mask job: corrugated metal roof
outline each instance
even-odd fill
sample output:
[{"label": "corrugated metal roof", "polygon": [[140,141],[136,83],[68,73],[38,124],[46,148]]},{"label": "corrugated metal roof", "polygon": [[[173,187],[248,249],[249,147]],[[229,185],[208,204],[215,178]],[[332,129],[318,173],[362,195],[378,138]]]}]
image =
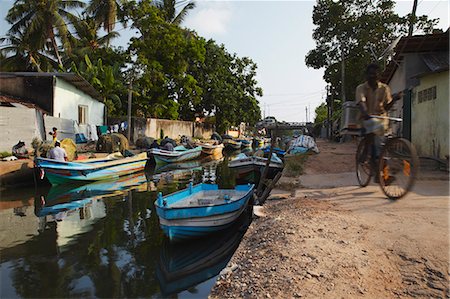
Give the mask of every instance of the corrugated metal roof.
[{"label": "corrugated metal roof", "polygon": [[[403,54],[408,53],[425,53],[446,52],[448,56],[449,49],[449,29],[445,33],[438,33],[425,35],[421,35],[406,37],[401,38],[395,47],[395,54],[393,58],[386,67],[381,76],[381,81],[388,83],[392,78],[398,66],[403,59]],[[448,64],[448,57],[447,58],[447,66]]]},{"label": "corrugated metal roof", "polygon": [[54,72],[50,73],[40,72],[0,72],[0,77],[55,77],[60,78],[71,84],[80,90],[84,92],[93,98],[98,100],[102,102],[102,98],[99,92],[88,82],[82,77],[77,74],[73,73],[60,73]]},{"label": "corrugated metal roof", "polygon": [[449,68],[449,59],[448,52],[439,52],[435,53],[429,53],[421,54],[420,56],[431,72],[437,72],[450,69]]}]

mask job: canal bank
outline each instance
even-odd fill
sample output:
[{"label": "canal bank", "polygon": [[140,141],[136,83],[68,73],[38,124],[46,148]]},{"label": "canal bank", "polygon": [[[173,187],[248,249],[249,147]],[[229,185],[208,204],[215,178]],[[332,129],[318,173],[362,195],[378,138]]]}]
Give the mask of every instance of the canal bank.
[{"label": "canal bank", "polygon": [[290,298],[294,297],[309,298],[344,298],[365,297],[372,298],[445,297],[448,293],[448,256],[449,248],[448,237],[448,173],[423,171],[413,191],[403,199],[395,202],[386,200],[379,187],[373,183],[365,188],[358,187],[353,171],[353,159],[356,144],[334,144],[318,142],[321,154],[309,157],[305,164],[303,176],[283,178],[281,186],[290,189],[280,196],[275,195],[265,205],[263,210],[250,226],[239,247],[213,288],[210,298]]}]

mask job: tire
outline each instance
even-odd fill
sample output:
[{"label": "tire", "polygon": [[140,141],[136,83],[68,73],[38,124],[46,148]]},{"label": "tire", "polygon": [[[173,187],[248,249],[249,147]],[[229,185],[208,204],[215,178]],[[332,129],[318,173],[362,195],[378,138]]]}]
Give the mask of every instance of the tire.
[{"label": "tire", "polygon": [[372,143],[372,138],[369,136],[365,136],[360,142],[358,146],[355,159],[356,163],[356,173],[359,185],[362,187],[364,187],[368,185],[372,176],[371,157],[371,151],[370,147]]},{"label": "tire", "polygon": [[410,191],[414,185],[417,175],[419,167],[419,159],[415,147],[408,140],[401,138],[393,138],[387,140],[380,157],[378,170],[380,178],[380,186],[384,193],[389,199],[394,200],[400,199]]}]

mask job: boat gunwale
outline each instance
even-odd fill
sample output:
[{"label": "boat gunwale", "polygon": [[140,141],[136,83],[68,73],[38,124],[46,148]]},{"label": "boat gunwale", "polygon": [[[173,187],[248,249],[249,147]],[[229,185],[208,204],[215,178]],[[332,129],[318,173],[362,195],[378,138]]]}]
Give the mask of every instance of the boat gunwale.
[{"label": "boat gunwale", "polygon": [[[132,163],[141,162],[148,160],[148,158],[143,156],[138,155],[131,157],[126,157],[122,159],[119,159],[101,163],[101,165],[96,165],[93,163],[83,163],[63,161],[59,161],[51,159],[39,157],[37,159],[37,168],[60,170],[85,171],[94,171],[101,170],[112,167],[117,166],[124,165]],[[39,161],[48,162],[48,165],[41,165]]]},{"label": "boat gunwale", "polygon": [[[170,210],[191,209],[203,208],[208,207],[218,207],[231,204],[237,202],[250,195],[250,193],[254,191],[255,184],[250,184],[246,185],[240,184],[242,185],[236,185],[234,189],[216,189],[219,190],[234,190],[238,191],[235,189],[240,186],[248,186],[249,188],[243,196],[236,200],[220,204],[210,205],[191,207],[176,207],[160,206],[158,203],[158,198],[154,203],[155,207],[157,207],[161,209],[166,211]],[[163,199],[179,194],[182,192],[184,192],[189,189],[186,188],[170,194],[163,197]],[[211,184],[200,183],[192,187],[194,188],[203,185],[213,185]],[[195,218],[199,218],[201,217],[197,217]]]}]

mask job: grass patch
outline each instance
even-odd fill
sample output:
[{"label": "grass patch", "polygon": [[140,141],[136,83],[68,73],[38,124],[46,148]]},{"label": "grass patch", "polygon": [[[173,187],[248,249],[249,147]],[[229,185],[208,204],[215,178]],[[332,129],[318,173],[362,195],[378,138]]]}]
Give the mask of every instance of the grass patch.
[{"label": "grass patch", "polygon": [[303,174],[304,166],[305,161],[306,161],[310,154],[300,154],[302,155],[297,155],[289,156],[285,158],[285,162],[284,175],[287,177],[295,177],[300,175]]},{"label": "grass patch", "polygon": [[2,159],[6,157],[12,156],[12,153],[5,151],[1,152],[0,153],[0,159]]}]

